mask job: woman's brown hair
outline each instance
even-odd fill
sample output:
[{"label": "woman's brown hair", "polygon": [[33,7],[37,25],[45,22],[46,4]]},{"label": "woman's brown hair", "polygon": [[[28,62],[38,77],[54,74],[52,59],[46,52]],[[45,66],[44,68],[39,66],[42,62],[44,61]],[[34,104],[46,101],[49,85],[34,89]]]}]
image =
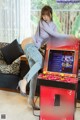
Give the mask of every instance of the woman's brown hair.
[{"label": "woman's brown hair", "polygon": [[52,8],[50,6],[46,5],[42,8],[41,13],[41,20],[43,20],[42,16],[44,15],[48,15],[50,17],[51,15],[51,22],[53,20],[52,17],[53,12],[52,14]]}]

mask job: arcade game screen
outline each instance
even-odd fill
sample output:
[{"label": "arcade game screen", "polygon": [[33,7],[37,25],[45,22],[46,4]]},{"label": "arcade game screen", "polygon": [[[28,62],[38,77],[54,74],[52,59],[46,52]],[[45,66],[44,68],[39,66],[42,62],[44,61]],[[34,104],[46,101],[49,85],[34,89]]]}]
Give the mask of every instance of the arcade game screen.
[{"label": "arcade game screen", "polygon": [[48,66],[47,71],[54,72],[68,73],[69,73],[69,74],[73,72],[74,57],[74,53],[75,55],[74,51],[69,51],[55,50],[50,50],[49,53]]}]

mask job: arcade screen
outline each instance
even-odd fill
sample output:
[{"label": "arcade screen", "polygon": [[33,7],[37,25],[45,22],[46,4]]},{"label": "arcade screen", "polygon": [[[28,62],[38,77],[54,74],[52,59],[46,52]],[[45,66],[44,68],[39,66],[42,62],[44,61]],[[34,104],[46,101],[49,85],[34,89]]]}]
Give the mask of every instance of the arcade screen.
[{"label": "arcade screen", "polygon": [[48,65],[48,71],[53,72],[69,73],[72,73],[73,71],[74,57],[74,51],[69,51],[55,50],[50,50],[49,54]]}]

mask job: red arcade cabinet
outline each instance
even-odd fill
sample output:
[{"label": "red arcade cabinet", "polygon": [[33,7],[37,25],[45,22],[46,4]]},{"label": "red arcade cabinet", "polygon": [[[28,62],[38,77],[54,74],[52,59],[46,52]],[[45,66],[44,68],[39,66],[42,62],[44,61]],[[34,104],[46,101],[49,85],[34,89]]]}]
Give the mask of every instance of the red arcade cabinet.
[{"label": "red arcade cabinet", "polygon": [[50,40],[50,41],[47,46],[46,51],[44,63],[43,73],[38,76],[39,81],[40,83],[40,120],[74,120],[75,105],[76,91],[78,79],[77,76],[78,61],[79,45],[79,40],[76,38],[70,38],[62,40],[60,39]]}]

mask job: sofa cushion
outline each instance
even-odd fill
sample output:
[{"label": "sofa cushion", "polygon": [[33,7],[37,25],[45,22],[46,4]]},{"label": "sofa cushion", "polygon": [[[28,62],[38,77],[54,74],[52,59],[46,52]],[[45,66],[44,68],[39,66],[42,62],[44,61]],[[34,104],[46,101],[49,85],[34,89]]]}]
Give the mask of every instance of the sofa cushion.
[{"label": "sofa cushion", "polygon": [[0,49],[4,47],[10,43],[0,42]]},{"label": "sofa cushion", "polygon": [[1,49],[0,52],[0,60],[3,60],[4,59]]},{"label": "sofa cushion", "polygon": [[4,60],[4,59],[1,49],[2,48],[9,44],[10,43],[0,42],[0,60]]},{"label": "sofa cushion", "polygon": [[11,74],[18,75],[20,72],[20,61],[21,60],[17,59],[10,65],[7,65],[5,61],[4,60],[0,60],[0,73]]},{"label": "sofa cushion", "polygon": [[11,43],[2,48],[1,49],[3,56],[7,64],[10,64],[19,57],[24,54],[24,53],[21,47],[18,43],[16,39]]}]

